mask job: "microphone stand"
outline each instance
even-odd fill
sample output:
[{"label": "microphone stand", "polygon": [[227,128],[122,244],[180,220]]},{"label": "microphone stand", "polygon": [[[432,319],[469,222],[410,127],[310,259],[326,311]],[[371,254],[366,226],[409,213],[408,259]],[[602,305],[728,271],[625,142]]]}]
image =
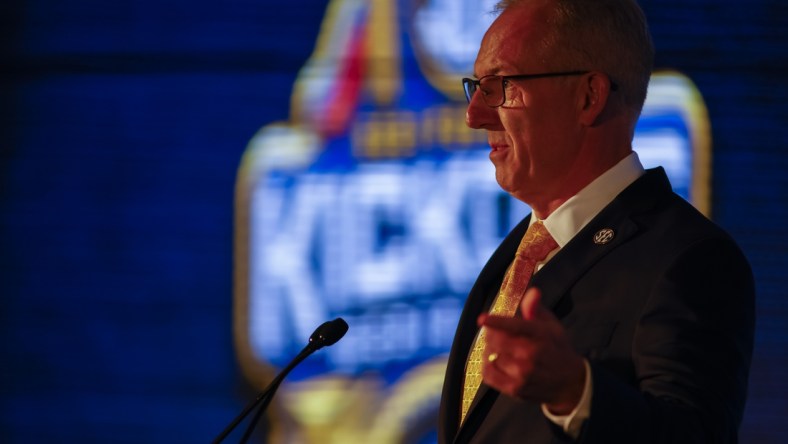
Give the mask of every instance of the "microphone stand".
[{"label": "microphone stand", "polygon": [[226,438],[255,407],[262,403],[261,407],[242,439],[241,443],[245,443],[251,435],[255,424],[263,412],[269,404],[279,386],[290,371],[312,353],[318,349],[311,341],[275,378],[256,399],[249,403],[239,415],[212,441],[212,444],[219,444]]},{"label": "microphone stand", "polygon": [[240,443],[246,443],[253,431],[257,422],[270,403],[277,389],[289,372],[311,354],[323,347],[332,345],[342,338],[349,328],[347,324],[341,317],[320,325],[311,336],[307,345],[274,379],[258,397],[246,406],[240,414],[213,440],[212,444],[220,444],[257,405],[261,404],[259,409],[246,431]]},{"label": "microphone stand", "polygon": [[251,436],[254,429],[260,418],[265,411],[272,400],[281,383],[290,371],[308,356],[320,347],[313,347],[313,343],[310,342],[302,351],[277,377],[266,389],[266,395],[256,413],[253,419],[249,424],[239,444],[245,444]]},{"label": "microphone stand", "polygon": [[258,409],[252,420],[249,424],[242,438],[239,442],[239,444],[246,444],[252,434],[255,427],[263,413],[267,410],[268,405],[273,398],[273,395],[278,388],[278,385],[272,389],[270,396],[267,396]]}]

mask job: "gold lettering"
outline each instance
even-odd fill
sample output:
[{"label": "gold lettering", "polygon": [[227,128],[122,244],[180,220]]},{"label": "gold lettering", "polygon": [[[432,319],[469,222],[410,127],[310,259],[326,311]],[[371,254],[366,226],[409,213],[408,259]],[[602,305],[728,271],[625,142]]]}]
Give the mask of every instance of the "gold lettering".
[{"label": "gold lettering", "polygon": [[427,109],[419,113],[407,110],[387,111],[378,111],[359,114],[351,132],[352,151],[357,158],[366,159],[381,159],[404,158],[415,156],[418,150],[424,151],[435,148],[447,150],[477,149],[487,140],[484,132],[468,128],[465,124],[465,106],[443,105]]}]

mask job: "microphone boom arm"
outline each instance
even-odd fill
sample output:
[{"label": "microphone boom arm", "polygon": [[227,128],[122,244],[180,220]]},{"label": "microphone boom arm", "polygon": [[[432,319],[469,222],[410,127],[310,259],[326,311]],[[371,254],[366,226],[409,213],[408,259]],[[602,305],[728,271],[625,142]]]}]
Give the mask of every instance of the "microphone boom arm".
[{"label": "microphone boom arm", "polygon": [[257,398],[250,402],[234,420],[213,440],[211,444],[220,444],[254,408],[260,405],[260,409],[249,426],[240,442],[245,444],[251,434],[259,418],[268,406],[280,384],[293,369],[311,354],[324,347],[332,345],[342,338],[348,329],[347,323],[341,318],[337,318],[332,321],[328,321],[320,325],[309,338],[309,342],[301,351],[272,381]]}]

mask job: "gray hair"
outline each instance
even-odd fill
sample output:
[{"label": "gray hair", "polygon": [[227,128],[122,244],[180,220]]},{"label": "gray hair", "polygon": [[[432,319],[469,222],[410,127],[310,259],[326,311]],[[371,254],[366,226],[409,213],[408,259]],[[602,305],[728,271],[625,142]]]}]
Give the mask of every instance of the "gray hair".
[{"label": "gray hair", "polygon": [[[654,49],[644,13],[635,0],[553,0],[553,35],[547,37],[548,50],[551,54],[550,62],[559,65],[553,68],[564,70],[589,69],[603,71],[620,87],[617,93],[621,95],[624,104],[639,115],[646,97],[649,81],[653,67]],[[499,11],[527,3],[533,0],[502,0],[495,8]]]}]

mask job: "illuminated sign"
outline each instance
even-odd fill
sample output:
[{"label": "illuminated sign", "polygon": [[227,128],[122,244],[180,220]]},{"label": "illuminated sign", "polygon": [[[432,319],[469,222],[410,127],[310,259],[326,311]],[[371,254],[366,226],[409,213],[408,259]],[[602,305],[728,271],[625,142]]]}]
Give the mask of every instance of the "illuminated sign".
[{"label": "illuminated sign", "polygon": [[[470,74],[480,38],[492,19],[490,2],[442,0],[403,6],[393,1],[358,2],[333,0],[329,7],[315,52],[301,72],[293,93],[291,121],[267,124],[251,139],[238,174],[237,198],[235,325],[239,359],[248,378],[262,387],[273,366],[282,366],[295,356],[318,324],[341,315],[351,327],[343,341],[314,355],[294,371],[279,396],[281,421],[275,421],[274,441],[323,442],[429,442],[440,395],[445,361],[464,300],[480,269],[509,230],[530,210],[500,190],[495,180],[484,132],[469,130],[464,123],[465,105],[459,79]],[[633,144],[645,166],[664,165],[677,191],[708,213],[709,131],[703,102],[690,81],[676,72],[655,74]]]}]

